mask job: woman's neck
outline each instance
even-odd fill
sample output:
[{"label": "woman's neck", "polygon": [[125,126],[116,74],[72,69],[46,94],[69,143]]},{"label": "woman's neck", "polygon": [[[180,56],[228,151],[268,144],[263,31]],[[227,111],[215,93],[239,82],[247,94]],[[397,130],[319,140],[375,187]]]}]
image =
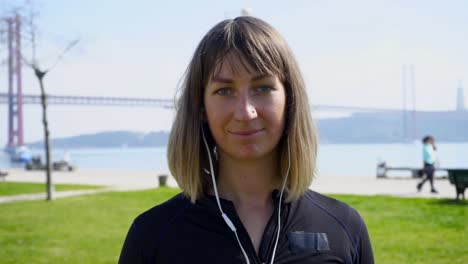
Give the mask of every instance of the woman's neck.
[{"label": "woman's neck", "polygon": [[279,178],[277,174],[278,170],[276,154],[272,154],[257,160],[241,161],[232,159],[227,156],[221,157],[219,165],[218,185],[218,189],[220,196],[232,201],[237,206],[247,205],[254,206],[268,205],[271,201],[271,192],[278,187]]},{"label": "woman's neck", "polygon": [[234,160],[229,157],[221,156],[219,166],[218,185],[218,189],[220,196],[233,202],[234,206],[239,217],[249,235],[255,249],[258,254],[265,227],[273,212],[274,208],[271,192],[279,186],[278,167],[276,154],[272,154],[257,160],[243,161]]}]

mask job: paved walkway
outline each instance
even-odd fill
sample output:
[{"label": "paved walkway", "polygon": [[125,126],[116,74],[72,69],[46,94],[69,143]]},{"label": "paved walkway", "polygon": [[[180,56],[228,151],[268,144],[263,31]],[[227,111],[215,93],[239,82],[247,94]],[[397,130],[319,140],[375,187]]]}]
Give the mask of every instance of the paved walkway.
[{"label": "paved walkway", "polygon": [[[310,188],[321,193],[328,194],[383,195],[401,197],[447,198],[455,198],[455,188],[451,185],[447,179],[439,179],[435,181],[435,185],[440,194],[430,194],[428,182],[421,192],[416,191],[417,180],[409,178],[397,179],[377,179],[371,176],[367,177],[357,177],[353,176],[343,177],[337,177],[320,175],[316,178]],[[76,184],[99,185],[106,188],[95,190],[82,190],[55,192],[53,197],[58,198],[99,193],[113,191],[119,191],[140,190],[154,188],[158,186],[158,173],[151,171],[134,171],[80,170],[73,172],[53,172],[52,177],[53,183],[58,184]],[[5,180],[13,182],[30,182],[45,183],[45,173],[40,171],[26,171],[18,169],[11,169]],[[0,197],[0,203],[10,202],[24,200],[40,200],[45,199],[45,193],[31,194]],[[176,187],[177,185],[174,179],[171,176],[168,181],[169,186]]]},{"label": "paved walkway", "polygon": [[[75,190],[67,191],[53,192],[53,196],[52,194],[53,199],[69,197],[85,195],[114,191],[112,188],[101,188],[103,189],[89,190]],[[0,203],[6,203],[19,201],[38,200],[45,200],[46,198],[46,194],[45,192],[43,193],[26,194],[18,195],[0,196]]]}]

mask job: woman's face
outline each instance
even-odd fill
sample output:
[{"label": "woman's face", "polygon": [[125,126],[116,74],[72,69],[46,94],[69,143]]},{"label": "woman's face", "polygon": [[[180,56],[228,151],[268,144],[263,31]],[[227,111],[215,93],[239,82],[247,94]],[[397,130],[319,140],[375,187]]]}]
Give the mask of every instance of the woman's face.
[{"label": "woman's face", "polygon": [[226,155],[233,159],[242,160],[249,160],[261,158],[273,154],[284,130],[286,97],[284,85],[279,81],[277,76],[259,74],[244,68],[239,60],[230,56],[222,62],[208,83],[204,95],[204,102],[207,120],[212,134],[217,144],[221,156]]}]

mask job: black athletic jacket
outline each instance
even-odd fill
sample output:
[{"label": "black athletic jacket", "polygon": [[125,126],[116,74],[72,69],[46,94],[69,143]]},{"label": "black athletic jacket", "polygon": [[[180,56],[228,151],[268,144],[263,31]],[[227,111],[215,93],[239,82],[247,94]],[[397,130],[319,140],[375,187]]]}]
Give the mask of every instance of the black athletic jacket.
[{"label": "black athletic jacket", "polygon": [[[234,234],[223,220],[213,196],[202,197],[194,204],[180,193],[168,201],[145,212],[135,219],[127,235],[119,260],[119,264],[148,263],[165,264],[208,263],[223,264],[246,263]],[[283,203],[281,211],[281,232],[274,262],[280,264],[287,263],[374,263],[372,250],[366,226],[359,214],[353,209],[344,203],[309,190],[299,200],[289,203]],[[257,255],[247,232],[237,215],[232,202],[221,199],[222,208],[236,226],[239,238],[252,264],[269,263],[274,245],[277,228],[277,210],[279,194],[276,190],[272,195],[275,202],[275,210],[265,229],[259,251]]]}]

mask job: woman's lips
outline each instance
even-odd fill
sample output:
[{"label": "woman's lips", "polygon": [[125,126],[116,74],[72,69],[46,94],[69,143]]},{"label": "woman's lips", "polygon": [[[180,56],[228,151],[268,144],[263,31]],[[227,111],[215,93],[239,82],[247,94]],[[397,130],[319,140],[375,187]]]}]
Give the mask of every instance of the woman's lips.
[{"label": "woman's lips", "polygon": [[233,131],[229,131],[231,134],[237,137],[243,138],[247,138],[254,137],[263,131],[265,129],[254,129],[252,130],[247,130]]}]

